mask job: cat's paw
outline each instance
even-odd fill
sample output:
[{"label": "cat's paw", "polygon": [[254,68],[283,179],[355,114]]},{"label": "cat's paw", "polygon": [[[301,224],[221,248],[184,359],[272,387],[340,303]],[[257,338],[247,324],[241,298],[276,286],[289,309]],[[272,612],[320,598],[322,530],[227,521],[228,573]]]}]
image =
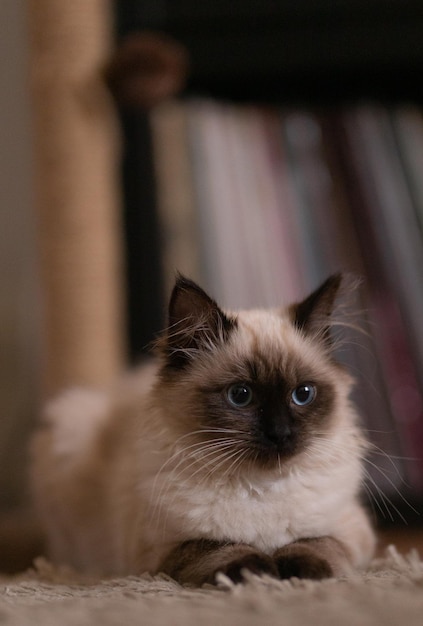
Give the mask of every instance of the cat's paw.
[{"label": "cat's paw", "polygon": [[274,559],[280,579],[285,579],[293,577],[307,579],[317,579],[331,578],[334,574],[333,570],[329,562],[304,546],[299,546],[294,549],[287,550],[283,548],[274,555]]},{"label": "cat's paw", "polygon": [[239,583],[245,581],[245,570],[257,575],[266,574],[278,578],[278,571],[274,561],[271,558],[264,554],[250,553],[252,554],[247,554],[235,560],[228,562],[224,567],[219,569],[219,570],[234,582]]}]

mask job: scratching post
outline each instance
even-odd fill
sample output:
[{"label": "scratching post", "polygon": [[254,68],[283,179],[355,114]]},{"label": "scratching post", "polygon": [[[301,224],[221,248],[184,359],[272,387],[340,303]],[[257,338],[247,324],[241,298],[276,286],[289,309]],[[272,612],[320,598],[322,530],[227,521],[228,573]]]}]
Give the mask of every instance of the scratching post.
[{"label": "scratching post", "polygon": [[123,331],[118,173],[117,160],[119,156],[117,122],[111,100],[102,78],[102,71],[109,54],[111,42],[111,9],[107,0],[74,0],[67,2],[52,0],[30,0],[28,21],[31,30],[36,206],[38,224],[45,339],[45,384],[47,395],[67,386],[79,384],[102,385],[114,377],[123,365]]}]

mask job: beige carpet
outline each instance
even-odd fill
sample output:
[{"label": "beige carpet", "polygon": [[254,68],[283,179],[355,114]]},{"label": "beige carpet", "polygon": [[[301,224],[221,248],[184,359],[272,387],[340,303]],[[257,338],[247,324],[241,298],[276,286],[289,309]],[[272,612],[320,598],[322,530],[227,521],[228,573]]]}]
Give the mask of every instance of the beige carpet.
[{"label": "beige carpet", "polygon": [[423,624],[423,564],[416,551],[402,557],[394,548],[389,548],[384,558],[374,561],[368,571],[349,580],[343,579],[318,582],[293,580],[287,581],[251,577],[247,584],[235,586],[222,577],[218,588],[206,587],[199,589],[182,588],[169,578],[144,576],[98,582],[83,580],[69,571],[55,569],[41,558],[34,570],[18,576],[0,579],[0,625],[92,625],[159,626],[168,624],[174,626],[200,625],[227,626],[319,625],[332,626],[348,625],[367,626],[378,624],[385,626],[419,626]]}]

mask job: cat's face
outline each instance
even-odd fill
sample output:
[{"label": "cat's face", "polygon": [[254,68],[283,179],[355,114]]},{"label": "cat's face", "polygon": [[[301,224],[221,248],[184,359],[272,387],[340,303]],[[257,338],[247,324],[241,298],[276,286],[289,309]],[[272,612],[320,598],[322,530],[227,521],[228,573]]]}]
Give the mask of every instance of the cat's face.
[{"label": "cat's face", "polygon": [[340,403],[346,402],[351,384],[350,376],[332,358],[328,327],[335,297],[341,284],[341,277],[332,278],[303,302],[284,311],[245,311],[234,314],[226,314],[196,285],[184,279],[178,279],[171,299],[169,329],[160,342],[163,359],[160,392],[167,414],[177,434],[192,451],[204,454],[204,462],[239,468],[246,464],[268,468],[277,467],[306,449],[312,440],[329,432],[339,413]]}]

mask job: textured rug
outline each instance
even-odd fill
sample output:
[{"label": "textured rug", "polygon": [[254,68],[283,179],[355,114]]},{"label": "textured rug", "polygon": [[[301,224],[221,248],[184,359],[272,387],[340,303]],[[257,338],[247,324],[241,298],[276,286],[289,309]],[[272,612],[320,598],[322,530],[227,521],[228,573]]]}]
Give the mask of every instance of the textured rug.
[{"label": "textured rug", "polygon": [[348,625],[367,626],[379,624],[384,626],[423,625],[423,563],[415,550],[403,557],[391,546],[383,558],[374,561],[367,571],[348,579],[332,579],[319,582],[297,580],[279,581],[266,577],[260,578],[251,576],[246,584],[236,585],[221,575],[218,587],[206,586],[200,589],[183,588],[167,577],[146,575],[98,582],[82,578],[68,570],[54,568],[42,558],[38,560],[34,569],[18,576],[0,579],[0,624],[10,626],[27,624],[48,626],[89,625],[162,626],[168,624],[176,626],[202,625],[227,626],[319,625],[332,626]]}]

